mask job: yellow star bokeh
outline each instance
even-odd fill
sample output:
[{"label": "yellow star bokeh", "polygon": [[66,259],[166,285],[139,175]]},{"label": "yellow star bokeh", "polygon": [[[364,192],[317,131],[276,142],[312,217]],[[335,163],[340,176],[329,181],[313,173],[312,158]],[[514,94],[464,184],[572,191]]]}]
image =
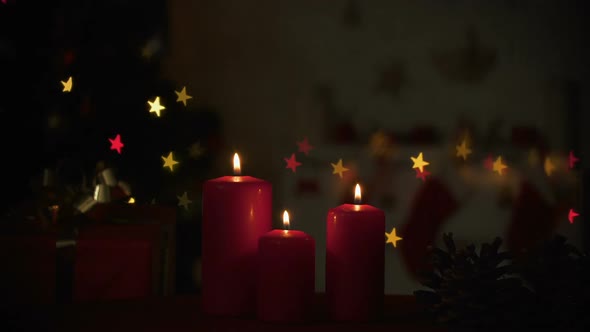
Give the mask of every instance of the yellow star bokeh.
[{"label": "yellow star bokeh", "polygon": [[183,87],[181,91],[179,92],[175,91],[175,92],[177,96],[177,102],[182,102],[184,105],[185,107],[187,104],[187,100],[192,99],[192,96],[188,95],[186,91],[186,87]]},{"label": "yellow star bokeh", "polygon": [[385,236],[387,237],[386,241],[386,245],[388,243],[392,243],[393,247],[396,247],[397,243],[397,241],[402,240],[402,238],[396,235],[396,228],[394,227],[390,233],[385,232]]},{"label": "yellow star bokeh", "polygon": [[177,196],[178,200],[179,200],[178,205],[178,206],[182,206],[186,209],[184,210],[188,210],[188,205],[192,203],[192,202],[188,197],[186,190],[181,196]]},{"label": "yellow star bokeh", "polygon": [[165,109],[165,107],[164,106],[160,104],[160,98],[159,96],[155,98],[154,102],[148,101],[149,106],[150,104],[150,108],[149,112],[151,113],[152,112],[156,113],[157,116],[160,117],[160,111]]},{"label": "yellow star bokeh", "polygon": [[429,165],[429,162],[423,160],[423,154],[421,151],[418,156],[415,158],[416,157],[411,157],[412,163],[413,161],[413,167],[411,168],[419,168],[420,172],[422,172],[424,171],[423,167]]},{"label": "yellow star bokeh", "polygon": [[461,145],[456,146],[456,156],[458,157],[462,157],[464,161],[465,160],[466,160],[468,155],[472,153],[472,150],[467,147],[467,143],[466,140],[463,140],[461,144]]},{"label": "yellow star bokeh", "polygon": [[339,174],[340,178],[342,178],[344,172],[349,171],[349,169],[344,167],[342,163],[342,159],[339,159],[338,163],[337,164],[331,163],[331,164],[333,168],[333,174]]},{"label": "yellow star bokeh", "polygon": [[179,163],[173,159],[173,152],[170,152],[167,157],[161,156],[163,157],[161,157],[164,162],[163,168],[164,167],[169,167],[170,171],[173,171],[173,166]]},{"label": "yellow star bokeh", "polygon": [[73,86],[73,80],[71,76],[70,76],[67,81],[61,81],[62,86],[63,84],[63,88],[62,92],[71,92],[71,90]]},{"label": "yellow star bokeh", "polygon": [[493,170],[494,172],[498,172],[499,175],[503,175],[503,170],[507,168],[508,168],[508,166],[502,163],[502,158],[503,157],[499,156],[498,157],[494,163],[493,164]]}]

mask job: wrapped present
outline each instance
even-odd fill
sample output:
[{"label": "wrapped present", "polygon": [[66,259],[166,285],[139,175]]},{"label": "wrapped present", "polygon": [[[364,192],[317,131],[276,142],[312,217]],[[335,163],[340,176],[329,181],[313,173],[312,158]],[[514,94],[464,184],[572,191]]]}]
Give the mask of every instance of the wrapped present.
[{"label": "wrapped present", "polygon": [[157,294],[160,283],[160,257],[159,228],[156,224],[116,225],[98,224],[100,225],[88,225],[80,229],[76,247],[74,270],[73,301],[91,301],[113,299],[143,298]]},{"label": "wrapped present", "polygon": [[176,210],[174,207],[158,205],[145,204],[132,204],[111,202],[109,203],[97,203],[86,215],[94,222],[100,224],[113,225],[156,225],[159,230],[160,257],[162,257],[159,281],[161,282],[157,293],[163,295],[171,295],[175,292],[176,248]]}]

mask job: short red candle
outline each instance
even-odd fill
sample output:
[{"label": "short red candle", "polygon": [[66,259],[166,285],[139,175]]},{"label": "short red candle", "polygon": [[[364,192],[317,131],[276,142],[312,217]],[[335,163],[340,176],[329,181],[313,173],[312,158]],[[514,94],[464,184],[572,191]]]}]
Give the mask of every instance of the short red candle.
[{"label": "short red candle", "polygon": [[[384,253],[385,215],[383,211],[370,205],[352,204],[344,204],[335,208],[330,209],[327,216],[326,271],[326,293],[328,305],[328,313],[332,319],[342,321],[368,321],[380,318],[383,312],[384,288]],[[360,188],[357,184],[358,199],[360,202]]]},{"label": "short red candle", "polygon": [[[217,315],[240,316],[254,314],[256,306],[256,257],[259,238],[272,229],[272,188],[269,182],[249,176],[225,176],[206,181],[203,187],[202,254],[202,308],[205,313]],[[234,172],[239,174],[239,159],[236,154],[234,158]],[[236,170],[236,158],[238,166]]]},{"label": "short red candle", "polygon": [[315,240],[309,235],[301,231],[293,230],[272,230],[259,239],[258,263],[257,317],[262,321],[291,323],[304,322],[310,320],[315,284]]}]

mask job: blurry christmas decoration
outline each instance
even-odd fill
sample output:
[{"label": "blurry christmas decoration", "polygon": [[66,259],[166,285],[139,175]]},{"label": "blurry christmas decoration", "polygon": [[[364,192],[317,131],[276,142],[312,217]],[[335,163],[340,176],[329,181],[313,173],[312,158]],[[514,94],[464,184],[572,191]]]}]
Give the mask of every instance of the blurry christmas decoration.
[{"label": "blurry christmas decoration", "polygon": [[182,102],[184,106],[186,106],[189,99],[192,99],[192,96],[188,95],[186,91],[186,87],[183,87],[181,91],[180,92],[176,91],[175,92],[176,96],[177,94],[177,102]]},{"label": "blurry christmas decoration", "polygon": [[173,152],[171,152],[165,157],[163,156],[161,157],[164,162],[163,167],[169,167],[170,171],[173,171],[173,166],[179,163],[173,159]]},{"label": "blurry christmas decoration", "polygon": [[568,156],[568,160],[569,168],[572,169],[575,167],[576,162],[580,161],[579,160],[574,154],[573,151],[570,151]]},{"label": "blurry christmas decoration", "polygon": [[135,199],[134,197],[130,197],[128,201],[126,202],[129,204],[133,204],[135,203]]},{"label": "blurry christmas decoration", "polygon": [[357,0],[348,0],[343,12],[342,19],[342,24],[347,27],[352,28],[356,28],[360,26],[362,22],[361,16],[361,12],[359,4]]},{"label": "blurry christmas decoration", "polygon": [[484,168],[490,171],[492,171],[494,168],[494,160],[492,155],[489,155],[484,159],[483,164]]},{"label": "blurry christmas decoration", "polygon": [[504,170],[509,167],[507,165],[503,164],[501,155],[500,157],[499,155],[495,161],[494,160],[493,167],[493,171],[498,173],[499,175],[503,175]]},{"label": "blurry christmas decoration", "polygon": [[457,212],[463,202],[460,202],[453,194],[446,184],[436,177],[433,177],[420,186],[411,202],[408,213],[407,220],[402,226],[400,231],[404,236],[404,240],[400,245],[400,253],[407,270],[412,277],[416,278],[419,271],[429,268],[427,259],[429,246],[433,245],[440,231],[451,216]]},{"label": "blurry christmas decoration", "polygon": [[396,247],[397,245],[397,241],[402,240],[402,238],[396,235],[396,228],[394,227],[390,233],[385,232],[386,240],[386,244],[391,243],[392,243],[393,247]]},{"label": "blurry christmas decoration", "polygon": [[464,139],[461,144],[461,145],[456,146],[456,156],[459,157],[463,158],[463,160],[466,160],[468,155],[472,153],[472,150],[467,147],[467,141]]},{"label": "blurry christmas decoration", "polygon": [[284,158],[285,163],[286,161],[286,167],[284,168],[291,169],[293,173],[295,173],[297,167],[302,165],[302,163],[297,161],[296,158],[295,153],[294,153],[289,157],[291,158]]},{"label": "blurry christmas decoration", "polygon": [[544,169],[547,176],[551,176],[552,174],[555,170],[555,165],[554,165],[549,157],[546,157],[545,160],[544,165]]},{"label": "blurry christmas decoration", "polygon": [[185,210],[187,210],[190,208],[187,206],[193,202],[188,198],[188,195],[186,191],[181,196],[177,196],[178,200],[179,200],[178,205],[184,207]]},{"label": "blurry christmas decoration", "polygon": [[70,76],[67,81],[61,81],[62,86],[63,84],[63,88],[62,92],[71,92],[73,84],[73,80],[71,76]]},{"label": "blurry christmas decoration", "polygon": [[388,135],[381,130],[380,130],[371,135],[369,145],[370,151],[372,155],[378,158],[384,158],[388,159],[393,156],[394,148],[394,144],[393,140],[390,135]]},{"label": "blurry christmas decoration", "polygon": [[121,148],[125,147],[124,146],[124,145],[121,141],[121,139],[120,134],[117,134],[114,139],[109,138],[111,145],[110,149],[112,150],[116,150],[120,155],[121,153]]},{"label": "blurry christmas decoration", "polygon": [[466,83],[475,83],[482,80],[495,67],[497,60],[497,50],[481,46],[479,34],[472,26],[467,31],[467,46],[455,50],[440,52],[435,52],[432,57],[432,62],[440,74],[444,77],[450,80]]},{"label": "blurry christmas decoration", "polygon": [[97,184],[95,187],[94,196],[94,200],[100,203],[104,203],[112,201],[111,200],[110,190],[109,187],[105,184]]},{"label": "blurry christmas decoration", "polygon": [[341,178],[343,177],[343,173],[349,171],[349,169],[343,166],[342,159],[339,159],[337,163],[336,164],[332,163],[331,164],[332,168],[333,166],[333,173],[331,174],[338,174],[340,177]]},{"label": "blurry christmas decoration", "polygon": [[501,239],[497,238],[491,243],[483,243],[478,254],[475,245],[470,245],[462,249],[457,249],[453,239],[452,233],[442,235],[446,250],[431,247],[429,256],[432,266],[432,270],[422,272],[419,279],[420,283],[431,290],[419,290],[414,292],[417,300],[433,317],[436,322],[455,327],[479,327],[483,328],[513,326],[519,324],[525,317],[529,317],[531,312],[533,299],[531,293],[522,283],[520,279],[509,275],[514,269],[510,263],[511,255],[507,252],[500,252]]},{"label": "blurry christmas decoration", "polygon": [[422,171],[419,170],[421,169],[416,168],[416,178],[418,178],[422,179],[423,182],[426,181],[426,177],[432,174],[426,170]]},{"label": "blurry christmas decoration", "polygon": [[141,54],[143,58],[149,61],[150,60],[157,54],[162,50],[162,42],[160,36],[156,36],[152,38],[143,46],[141,50]]},{"label": "blurry christmas decoration", "polygon": [[574,218],[580,215],[572,209],[570,209],[568,215],[568,219],[571,225],[572,224],[574,223]]},{"label": "blurry christmas decoration", "polygon": [[425,166],[429,165],[429,162],[423,160],[423,154],[421,151],[417,157],[411,157],[413,164],[412,168],[418,168],[420,172],[423,172]]},{"label": "blurry christmas decoration", "polygon": [[303,153],[307,156],[309,153],[313,148],[313,146],[309,144],[308,138],[307,137],[303,137],[305,138],[300,142],[296,142],[296,143],[298,147],[298,152],[302,152]]},{"label": "blurry christmas decoration", "polygon": [[197,159],[203,154],[204,150],[200,143],[201,142],[196,142],[191,145],[190,145],[188,149],[189,151],[189,156],[194,159]]},{"label": "blurry christmas decoration", "polygon": [[537,149],[531,149],[529,152],[528,156],[528,160],[529,166],[534,167],[538,165],[540,157],[539,158],[539,153]]},{"label": "blurry christmas decoration", "polygon": [[150,104],[150,108],[149,112],[151,113],[154,112],[158,118],[161,114],[161,110],[164,110],[165,108],[164,106],[160,104],[160,98],[159,96],[155,98],[153,102],[149,101],[148,102],[149,106]]},{"label": "blurry christmas decoration", "polygon": [[402,86],[406,83],[406,75],[404,67],[402,63],[398,61],[394,60],[387,67],[381,71],[376,87],[376,93],[384,93],[390,95],[394,100],[399,96]]}]

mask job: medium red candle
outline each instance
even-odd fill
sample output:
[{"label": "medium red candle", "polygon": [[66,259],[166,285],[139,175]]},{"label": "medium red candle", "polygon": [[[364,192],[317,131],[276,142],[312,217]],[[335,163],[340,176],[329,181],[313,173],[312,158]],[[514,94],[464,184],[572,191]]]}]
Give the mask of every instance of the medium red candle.
[{"label": "medium red candle", "polygon": [[355,190],[355,204],[344,204],[329,210],[327,217],[326,270],[326,293],[328,304],[328,312],[332,319],[343,321],[368,321],[377,319],[382,315],[384,294],[384,245],[383,238],[385,231],[385,215],[383,211],[370,205],[360,205],[361,198],[360,187],[357,183]]},{"label": "medium red candle", "polygon": [[240,165],[239,156],[234,154],[234,176],[226,176],[206,181],[203,187],[202,253],[202,308],[205,313],[218,315],[241,316],[255,313],[256,303],[256,257],[259,238],[272,229],[272,188],[269,182],[249,176],[240,176]]},{"label": "medium red candle", "polygon": [[274,230],[262,236],[259,241],[258,258],[258,268],[257,315],[259,320],[274,322],[304,322],[310,319],[312,303],[315,287],[315,241],[311,236],[301,231],[289,230],[289,215],[286,210],[283,215],[283,220],[286,230]]}]

